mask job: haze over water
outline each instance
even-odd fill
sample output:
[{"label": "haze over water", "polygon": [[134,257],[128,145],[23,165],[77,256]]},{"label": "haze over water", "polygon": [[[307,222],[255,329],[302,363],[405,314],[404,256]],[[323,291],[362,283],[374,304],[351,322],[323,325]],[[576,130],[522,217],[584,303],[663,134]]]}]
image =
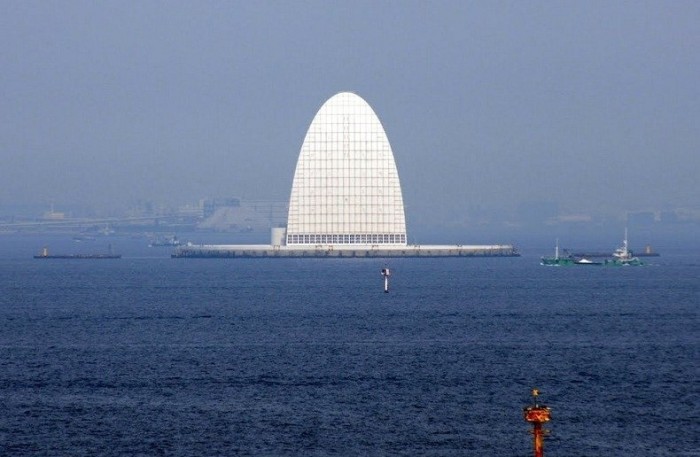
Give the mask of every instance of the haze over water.
[{"label": "haze over water", "polygon": [[101,2],[29,2],[5,2],[0,15],[0,138],[0,211],[12,215],[25,205],[91,214],[117,214],[146,202],[176,206],[195,203],[204,197],[235,197],[286,202],[302,138],[315,112],[328,97],[342,90],[355,91],[370,103],[384,124],[395,155],[404,192],[409,228],[421,238],[441,236],[457,243],[515,241],[539,232],[550,244],[554,236],[619,238],[628,213],[645,212],[669,226],[654,225],[643,242],[692,241],[698,228],[700,160],[698,27],[700,7],[696,2],[437,2],[268,3],[260,2]]}]

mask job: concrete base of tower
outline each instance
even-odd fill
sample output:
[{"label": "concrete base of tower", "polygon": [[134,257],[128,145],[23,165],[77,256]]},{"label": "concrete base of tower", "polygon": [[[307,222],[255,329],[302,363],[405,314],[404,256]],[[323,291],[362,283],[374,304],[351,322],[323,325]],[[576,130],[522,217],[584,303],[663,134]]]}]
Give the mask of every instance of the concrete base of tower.
[{"label": "concrete base of tower", "polygon": [[325,245],[304,246],[264,245],[189,245],[178,248],[172,255],[173,258],[347,258],[430,257],[516,257],[520,255],[515,247],[511,245],[421,245],[387,246],[372,245],[362,246],[355,245],[351,246]]}]

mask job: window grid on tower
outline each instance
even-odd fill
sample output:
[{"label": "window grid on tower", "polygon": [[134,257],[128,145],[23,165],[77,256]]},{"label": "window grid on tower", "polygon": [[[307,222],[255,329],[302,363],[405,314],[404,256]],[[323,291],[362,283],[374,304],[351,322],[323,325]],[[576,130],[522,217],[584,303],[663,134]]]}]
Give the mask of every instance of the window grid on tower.
[{"label": "window grid on tower", "polygon": [[379,120],[369,105],[360,97],[351,93],[341,93],[328,100],[315,116],[304,140],[297,165],[290,200],[287,243],[291,245],[298,244],[406,244],[405,217],[399,179],[390,145]]}]

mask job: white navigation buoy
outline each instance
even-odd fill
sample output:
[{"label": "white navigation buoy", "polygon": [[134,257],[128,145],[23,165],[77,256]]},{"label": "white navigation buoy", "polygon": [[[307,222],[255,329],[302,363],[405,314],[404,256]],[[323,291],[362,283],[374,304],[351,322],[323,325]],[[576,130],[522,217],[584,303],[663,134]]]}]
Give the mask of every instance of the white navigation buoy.
[{"label": "white navigation buoy", "polygon": [[391,274],[389,268],[384,268],[380,271],[384,279],[384,292],[387,293],[389,292],[389,288],[388,281],[389,277]]}]

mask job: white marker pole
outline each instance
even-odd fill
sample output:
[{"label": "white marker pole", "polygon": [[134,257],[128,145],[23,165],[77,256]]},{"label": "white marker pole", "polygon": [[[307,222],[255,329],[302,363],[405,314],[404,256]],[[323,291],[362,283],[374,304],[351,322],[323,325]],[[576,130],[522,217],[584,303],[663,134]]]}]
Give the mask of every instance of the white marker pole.
[{"label": "white marker pole", "polygon": [[380,271],[384,279],[384,292],[387,293],[389,292],[389,286],[388,281],[390,274],[391,274],[389,269],[388,268],[384,268]]}]

